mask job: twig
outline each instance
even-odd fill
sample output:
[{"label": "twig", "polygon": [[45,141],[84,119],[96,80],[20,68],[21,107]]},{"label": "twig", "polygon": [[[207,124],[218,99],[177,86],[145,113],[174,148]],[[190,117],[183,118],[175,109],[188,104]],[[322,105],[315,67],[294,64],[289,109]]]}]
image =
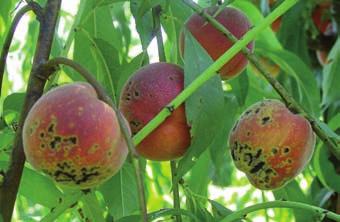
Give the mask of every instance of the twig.
[{"label": "twig", "polygon": [[321,214],[319,215],[324,216],[335,221],[340,222],[340,215],[330,211],[314,206],[303,203],[298,202],[284,201],[269,201],[271,202],[262,203],[247,207],[237,211],[225,217],[221,222],[230,222],[234,221],[238,219],[244,218],[250,213],[260,210],[274,208],[283,208],[302,209],[311,212]]},{"label": "twig", "polygon": [[2,83],[5,69],[7,57],[9,52],[10,46],[12,42],[15,31],[19,22],[24,15],[28,12],[32,10],[32,5],[25,5],[18,11],[13,20],[10,27],[5,40],[3,46],[0,57],[0,97],[1,95]]},{"label": "twig", "polygon": [[38,71],[40,71],[39,66],[46,61],[49,57],[59,11],[60,10],[61,0],[48,0],[45,7],[45,13],[41,22],[38,41],[32,67],[23,108],[20,117],[18,129],[15,136],[9,168],[5,175],[3,183],[0,188],[0,212],[3,218],[4,222],[10,222],[18,190],[18,188],[22,174],[25,161],[25,156],[23,151],[22,132],[23,123],[29,111],[35,102],[39,99],[42,94],[46,80],[38,77],[43,74]]},{"label": "twig", "polygon": [[[99,99],[100,99],[112,107],[115,112],[116,112],[119,124],[123,134],[128,146],[129,151],[132,155],[132,159],[137,179],[137,182],[139,198],[142,215],[145,222],[147,221],[147,213],[144,184],[143,177],[141,171],[141,161],[139,156],[136,151],[133,143],[130,136],[129,129],[123,116],[117,108],[111,99],[106,93],[104,89],[91,73],[79,64],[69,59],[61,57],[53,58],[43,65],[42,69],[47,70],[52,69],[61,64],[71,67],[84,77],[95,89],[98,95]],[[134,158],[138,160],[134,161]]]},{"label": "twig", "polygon": [[[286,89],[273,77],[270,74],[258,61],[258,60],[254,54],[251,54],[248,48],[244,47],[241,51],[244,53],[249,60],[262,74],[277,92],[285,102],[287,107],[294,113],[298,113],[306,118],[310,123],[314,131],[319,137],[329,148],[332,153],[340,160],[340,149],[337,145],[327,134],[322,128],[316,119],[305,111],[298,102],[296,102]],[[214,18],[205,12],[201,7],[191,0],[182,0],[190,7],[209,22],[216,28],[220,31],[230,40],[235,43],[239,40],[233,35],[222,25]]]}]

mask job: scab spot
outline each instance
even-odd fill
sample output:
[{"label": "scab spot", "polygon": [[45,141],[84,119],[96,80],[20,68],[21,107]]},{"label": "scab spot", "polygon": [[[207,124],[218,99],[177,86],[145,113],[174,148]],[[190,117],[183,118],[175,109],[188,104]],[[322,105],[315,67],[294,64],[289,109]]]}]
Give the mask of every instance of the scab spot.
[{"label": "scab spot", "polygon": [[258,112],[259,114],[260,108],[257,108],[255,111],[256,115]]},{"label": "scab spot", "polygon": [[140,93],[138,91],[134,91],[134,95],[135,97],[139,97]]},{"label": "scab spot", "polygon": [[55,127],[54,123],[51,123],[49,127],[48,126],[48,131],[49,133],[53,133],[54,131],[54,127]]},{"label": "scab spot", "polygon": [[169,76],[169,80],[173,81],[175,79],[171,76]]},{"label": "scab spot", "polygon": [[290,148],[289,147],[285,147],[283,151],[285,154],[289,153],[290,152]]},{"label": "scab spot", "polygon": [[251,134],[251,132],[249,130],[247,133],[248,138]]},{"label": "scab spot", "polygon": [[45,135],[42,131],[40,134],[40,138],[44,138]]},{"label": "scab spot", "polygon": [[287,159],[287,161],[290,165],[293,161],[291,159]]},{"label": "scab spot", "polygon": [[250,173],[254,174],[255,173],[261,170],[263,167],[265,163],[262,161],[258,163],[250,170]]},{"label": "scab spot", "polygon": [[262,120],[262,125],[263,125],[267,124],[270,120],[270,117],[266,116],[268,117],[263,117]]},{"label": "scab spot", "polygon": [[131,99],[131,94],[129,93],[127,93],[125,99],[128,101],[132,100]]},{"label": "scab spot", "polygon": [[272,152],[273,154],[277,154],[278,153],[278,149],[274,147],[273,149],[272,147]]}]

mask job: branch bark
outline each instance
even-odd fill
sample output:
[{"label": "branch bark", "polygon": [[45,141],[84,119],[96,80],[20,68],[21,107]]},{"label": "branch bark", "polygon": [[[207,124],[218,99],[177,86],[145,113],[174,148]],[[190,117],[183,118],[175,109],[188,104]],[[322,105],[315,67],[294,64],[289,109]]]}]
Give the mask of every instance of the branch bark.
[{"label": "branch bark", "polygon": [[25,161],[25,156],[23,151],[22,132],[22,126],[29,111],[35,102],[39,99],[43,92],[44,86],[46,82],[46,78],[41,77],[45,74],[41,73],[40,65],[46,62],[49,58],[57,20],[61,4],[61,0],[48,0],[45,7],[41,20],[40,28],[37,46],[29,79],[25,101],[20,117],[19,126],[16,132],[11,157],[10,165],[8,170],[5,175],[3,183],[0,188],[0,211],[4,222],[10,222],[12,215],[17,193],[21,178]]},{"label": "branch bark", "polygon": [[[244,47],[241,51],[245,54],[249,61],[253,63],[253,64],[267,80],[277,92],[285,102],[287,107],[294,113],[298,113],[306,118],[310,123],[314,131],[319,137],[327,146],[334,155],[340,160],[340,149],[337,145],[327,134],[322,128],[316,119],[311,115],[305,111],[299,103],[294,100],[294,99],[286,89],[259,63],[257,58],[254,54],[250,53],[248,48]],[[228,39],[235,43],[239,40],[231,33],[213,17],[205,12],[200,6],[191,0],[183,0],[186,4],[209,22],[217,29],[223,33]]]}]

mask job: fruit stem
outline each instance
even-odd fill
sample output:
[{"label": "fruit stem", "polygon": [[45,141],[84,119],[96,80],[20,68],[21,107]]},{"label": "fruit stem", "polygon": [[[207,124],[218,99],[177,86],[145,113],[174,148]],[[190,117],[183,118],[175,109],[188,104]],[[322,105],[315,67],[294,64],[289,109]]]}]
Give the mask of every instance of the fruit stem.
[{"label": "fruit stem", "polygon": [[315,213],[318,213],[320,216],[324,216],[335,221],[340,222],[340,215],[330,211],[318,207],[303,203],[287,201],[271,201],[269,202],[257,204],[247,207],[235,212],[230,214],[224,218],[221,222],[231,222],[240,219],[244,218],[250,213],[260,210],[274,208],[284,208],[301,209]]},{"label": "fruit stem", "polygon": [[0,57],[0,97],[1,95],[2,84],[6,63],[7,57],[9,52],[10,46],[12,42],[14,34],[18,24],[23,16],[28,12],[32,10],[37,14],[41,15],[41,9],[39,4],[34,2],[31,3],[22,7],[16,14],[10,26],[5,40],[3,45]]},{"label": "fruit stem", "polygon": [[210,66],[197,78],[189,85],[173,100],[164,108],[160,111],[161,112],[157,115],[143,128],[133,137],[133,141],[136,146],[138,144],[148,135],[164,121],[171,113],[166,107],[172,107],[177,108],[191,95],[208,80],[217,73],[218,70],[231,59],[243,48],[247,45],[263,30],[295,4],[299,0],[286,0],[269,15],[267,16],[261,24],[255,27],[248,32],[236,43],[226,52]]},{"label": "fruit stem", "polygon": [[22,111],[21,111],[18,128],[15,136],[8,170],[5,175],[3,183],[0,188],[0,215],[2,215],[4,222],[9,222],[11,219],[20,182],[25,162],[25,155],[23,150],[22,129],[24,122],[29,111],[34,104],[40,97],[42,95],[46,79],[44,75],[39,68],[49,57],[51,49],[59,12],[61,4],[61,0],[48,0],[45,6],[42,14],[38,15],[38,18],[40,22],[39,35],[33,60],[32,67],[28,81],[27,90]]},{"label": "fruit stem", "polygon": [[73,194],[68,193],[64,195],[64,197],[59,199],[59,205],[51,209],[50,213],[43,218],[42,217],[41,222],[51,222],[55,221],[58,217],[68,209],[73,207],[73,206],[77,204],[78,200],[83,196],[83,192],[79,191],[78,192],[72,193]]},{"label": "fruit stem", "polygon": [[[267,80],[277,92],[285,102],[287,107],[294,113],[298,113],[306,118],[310,123],[314,131],[319,137],[327,146],[334,155],[340,160],[340,147],[337,146],[336,142],[333,141],[322,128],[319,122],[312,116],[305,111],[299,103],[294,100],[294,99],[284,87],[273,77],[271,75],[266,69],[263,65],[261,65],[258,59],[255,54],[250,53],[249,49],[247,47],[243,47],[241,51],[245,54],[248,59],[260,72]],[[239,40],[231,33],[213,17],[203,11],[203,9],[197,4],[191,0],[183,0],[186,4],[203,17],[209,22],[217,29],[223,33],[228,39],[235,43]],[[278,8],[274,11],[279,10]]]},{"label": "fruit stem", "polygon": [[[43,70],[54,70],[54,68],[61,64],[68,66],[72,68],[84,77],[95,89],[97,93],[99,98],[113,108],[113,109],[117,115],[118,120],[120,128],[127,143],[128,148],[131,155],[132,161],[134,168],[137,180],[138,191],[141,211],[142,213],[143,221],[147,222],[147,209],[146,204],[144,184],[143,177],[141,171],[142,167],[141,166],[141,160],[135,149],[134,145],[130,136],[129,130],[127,126],[123,116],[119,110],[115,105],[112,100],[107,94],[104,89],[100,84],[89,71],[74,61],[66,58],[61,57],[57,57],[52,59],[45,63],[42,67]],[[137,159],[137,164],[134,159],[135,158]],[[51,75],[52,73],[48,74]]]},{"label": "fruit stem", "polygon": [[[174,209],[176,210],[180,210],[180,202],[179,191],[179,187],[178,183],[175,178],[176,178],[176,170],[177,172],[176,162],[177,161],[174,160],[170,161],[171,170],[172,182],[173,195]],[[182,222],[182,218],[180,214],[175,216],[176,218],[176,222]]]}]

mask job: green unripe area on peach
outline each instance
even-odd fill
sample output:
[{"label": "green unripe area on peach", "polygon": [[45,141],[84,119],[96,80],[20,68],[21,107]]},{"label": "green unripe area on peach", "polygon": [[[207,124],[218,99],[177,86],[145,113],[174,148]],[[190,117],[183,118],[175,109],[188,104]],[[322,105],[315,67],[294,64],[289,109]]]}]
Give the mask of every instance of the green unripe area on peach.
[{"label": "green unripe area on peach", "polygon": [[271,189],[275,189],[283,186],[301,172],[311,159],[315,144],[315,136],[309,122],[301,116],[294,114],[287,109],[284,104],[277,100],[264,100],[251,106],[243,113],[230,134],[229,142],[232,158],[237,168],[245,173],[252,184],[257,188],[266,190]]},{"label": "green unripe area on peach", "polygon": [[[185,24],[185,28],[187,28],[195,38],[207,52],[213,60],[216,60],[230,48],[234,44],[225,35],[214,27],[202,17],[198,14],[193,14],[187,21]],[[247,18],[242,11],[234,8],[226,7],[214,18],[233,34],[238,39],[242,38],[251,27],[250,21]],[[246,68],[248,61],[246,57],[240,51],[227,63],[219,70],[220,75],[222,79],[228,79],[241,73]],[[219,8],[214,6],[203,10],[210,15],[215,15]],[[183,57],[184,53],[184,35],[182,31],[180,38],[180,50]],[[254,43],[253,41],[247,45],[248,49],[252,52],[254,47]]]},{"label": "green unripe area on peach", "polygon": [[[141,68],[133,75],[129,78],[122,91],[120,101],[120,109],[129,122],[133,134],[135,134],[140,130],[177,96],[184,89],[184,74],[182,69],[176,65],[162,62],[148,65]],[[172,114],[137,146],[137,152],[148,159],[155,160],[171,160],[182,156],[190,145],[191,140],[190,133],[190,129],[187,124],[184,105],[182,105],[174,110]]]},{"label": "green unripe area on peach", "polygon": [[121,132],[115,112],[112,108],[97,98],[97,94],[92,86],[86,83],[75,83],[64,85],[53,89],[41,97],[34,105],[30,111],[24,124],[23,131],[23,141],[25,154],[28,162],[35,168],[42,171],[52,177],[58,184],[72,188],[77,188],[86,189],[97,185],[108,179],[120,169],[126,158],[128,151],[125,141]]}]

